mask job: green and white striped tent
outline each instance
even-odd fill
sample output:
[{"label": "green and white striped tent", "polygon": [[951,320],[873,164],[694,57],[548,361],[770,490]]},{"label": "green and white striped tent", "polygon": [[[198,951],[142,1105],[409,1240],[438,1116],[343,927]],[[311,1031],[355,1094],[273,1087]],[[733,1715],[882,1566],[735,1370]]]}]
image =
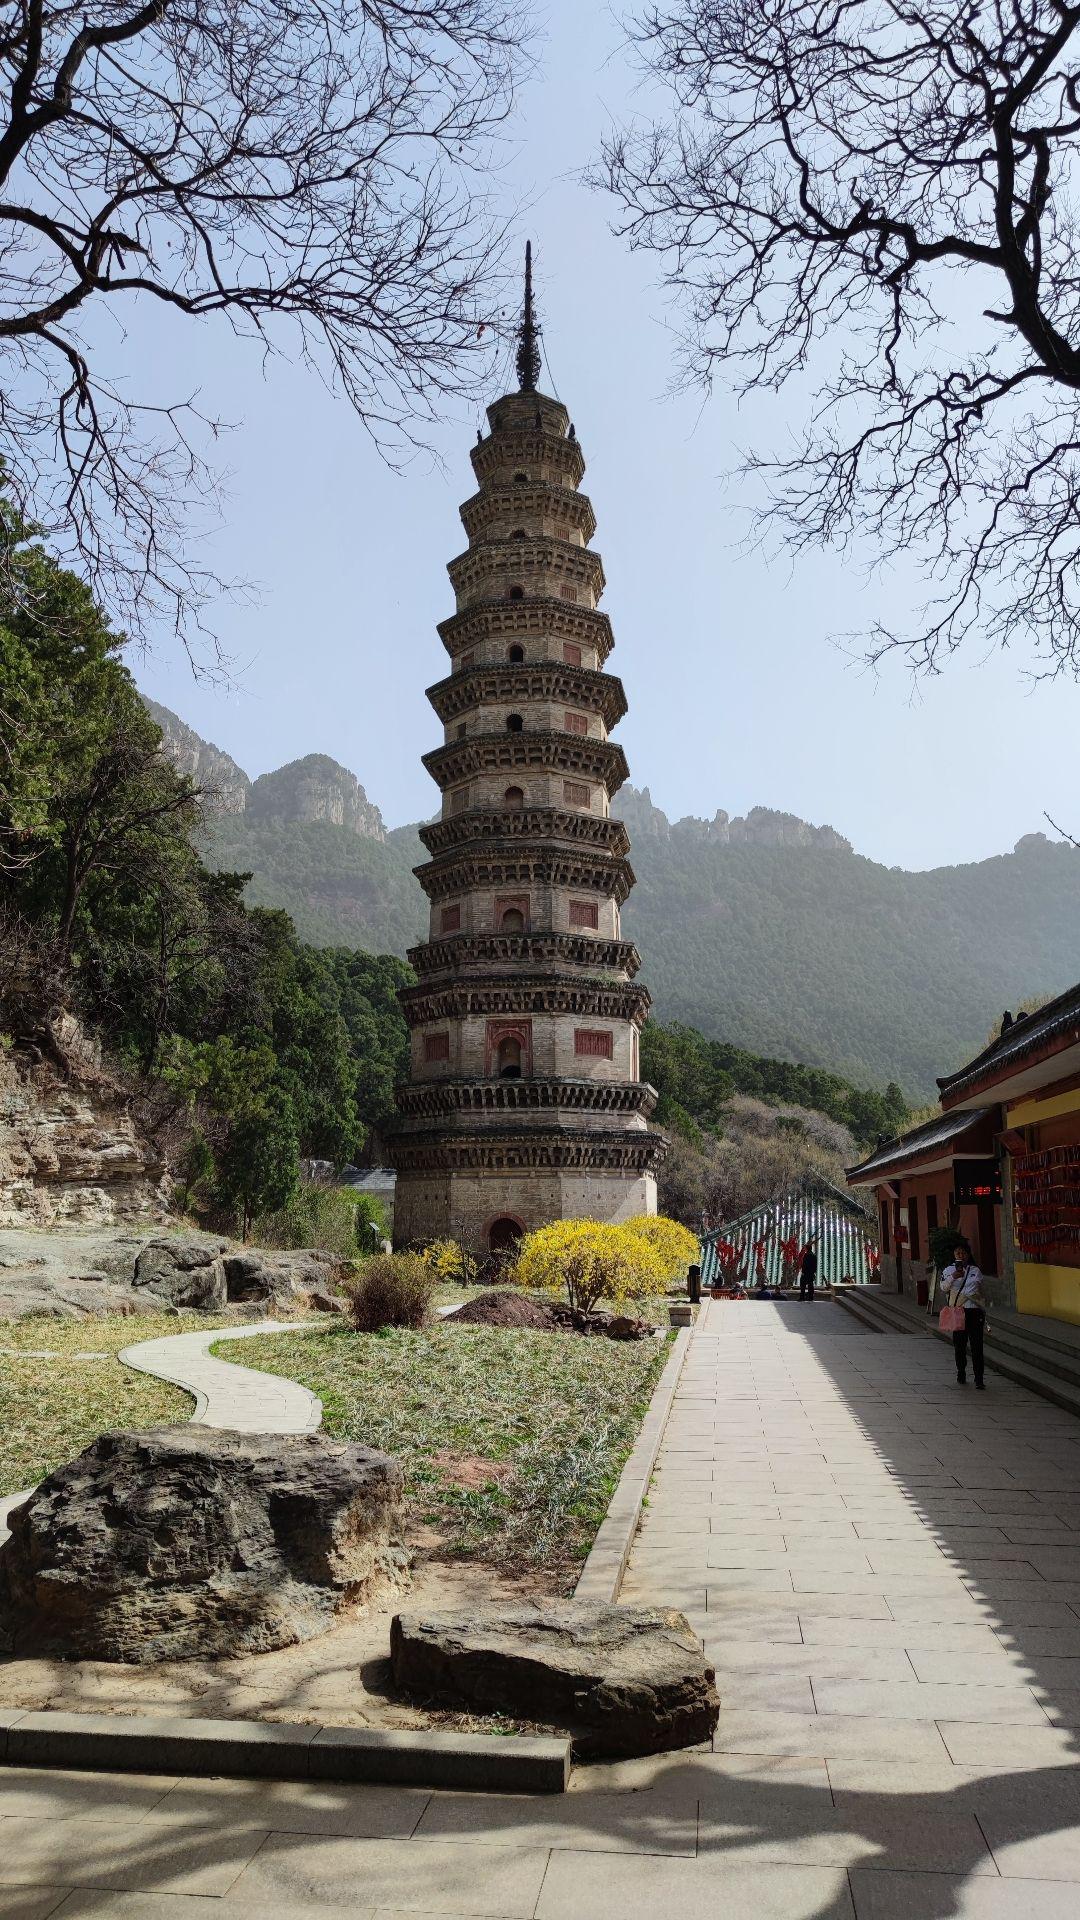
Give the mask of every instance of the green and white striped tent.
[{"label": "green and white striped tent", "polygon": [[823,1182],[807,1189],[794,1189],[702,1237],[702,1284],[709,1287],[718,1276],[715,1246],[718,1239],[733,1243],[745,1257],[747,1287],[756,1284],[755,1245],[759,1239],[766,1238],[765,1263],[767,1285],[780,1285],[782,1260],[779,1242],[796,1235],[800,1249],[812,1239],[818,1255],[818,1282],[837,1285],[845,1276],[862,1285],[870,1281],[876,1253],[872,1232],[864,1214],[854,1206],[849,1197]]}]

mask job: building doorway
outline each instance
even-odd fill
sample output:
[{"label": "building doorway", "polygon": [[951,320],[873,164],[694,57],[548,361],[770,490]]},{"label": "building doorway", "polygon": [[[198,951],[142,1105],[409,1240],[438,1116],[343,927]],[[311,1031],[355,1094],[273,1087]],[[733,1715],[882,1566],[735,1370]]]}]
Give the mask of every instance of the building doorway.
[{"label": "building doorway", "polygon": [[522,1224],[512,1217],[504,1216],[493,1221],[489,1229],[488,1236],[489,1252],[494,1255],[507,1255],[515,1249],[523,1234]]}]

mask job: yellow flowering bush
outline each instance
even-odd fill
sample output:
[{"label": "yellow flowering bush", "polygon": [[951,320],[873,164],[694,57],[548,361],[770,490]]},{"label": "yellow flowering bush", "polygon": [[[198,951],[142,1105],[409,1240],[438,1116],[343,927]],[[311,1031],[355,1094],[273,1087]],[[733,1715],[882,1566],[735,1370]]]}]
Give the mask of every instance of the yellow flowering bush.
[{"label": "yellow flowering bush", "polygon": [[674,1280],[685,1281],[687,1267],[699,1259],[700,1250],[698,1238],[691,1230],[679,1222],[664,1216],[637,1216],[625,1223],[652,1246],[663,1264],[664,1285],[670,1285]]},{"label": "yellow flowering bush", "polygon": [[571,1307],[584,1313],[601,1303],[618,1304],[655,1293],[664,1284],[665,1262],[649,1238],[629,1224],[602,1223],[588,1220],[556,1221],[527,1235],[521,1244],[513,1276],[518,1285],[552,1293],[565,1292]]},{"label": "yellow flowering bush", "polygon": [[475,1281],[478,1267],[477,1259],[452,1238],[441,1238],[430,1243],[423,1249],[422,1258],[436,1280],[443,1283],[470,1285]]}]

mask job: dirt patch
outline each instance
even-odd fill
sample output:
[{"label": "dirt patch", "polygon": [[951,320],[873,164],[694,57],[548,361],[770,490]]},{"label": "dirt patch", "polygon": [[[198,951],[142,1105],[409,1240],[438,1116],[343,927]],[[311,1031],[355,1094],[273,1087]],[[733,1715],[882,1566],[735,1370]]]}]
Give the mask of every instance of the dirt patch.
[{"label": "dirt patch", "polygon": [[427,1560],[416,1568],[411,1587],[388,1604],[354,1615],[312,1640],[271,1653],[213,1660],[165,1661],[153,1668],[115,1663],[0,1657],[0,1709],[55,1710],[133,1715],[232,1718],[405,1729],[433,1726],[464,1728],[477,1723],[469,1715],[424,1708],[396,1697],[390,1671],[390,1619],[401,1608],[490,1607],[552,1596],[558,1588],[540,1578],[517,1581],[499,1579],[484,1565],[452,1566]]},{"label": "dirt patch", "polygon": [[472,1325],[552,1331],[559,1325],[553,1308],[524,1294],[506,1289],[495,1289],[489,1293],[477,1296],[446,1319],[449,1326]]},{"label": "dirt patch", "polygon": [[509,1462],[501,1462],[476,1455],[456,1454],[443,1448],[432,1456],[432,1462],[444,1483],[468,1490],[474,1490],[493,1484],[504,1485],[512,1478],[513,1468]]}]

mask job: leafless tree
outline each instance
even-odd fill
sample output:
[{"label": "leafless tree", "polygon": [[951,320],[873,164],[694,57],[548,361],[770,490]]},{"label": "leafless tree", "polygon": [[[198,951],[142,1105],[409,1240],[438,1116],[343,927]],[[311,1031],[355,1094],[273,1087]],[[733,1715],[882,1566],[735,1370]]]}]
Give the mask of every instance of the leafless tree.
[{"label": "leafless tree", "polygon": [[[332,380],[390,455],[406,449],[449,396],[464,390],[487,351],[499,280],[499,236],[486,193],[493,142],[509,109],[520,48],[520,11],[507,0],[138,0],[0,0],[0,448],[16,506],[77,560],[111,610],[129,620],[166,607],[178,617],[208,583],[185,556],[184,533],[200,500],[213,499],[216,477],[202,464],[210,427],[189,397],[170,392],[166,368],[150,394],[133,394],[110,363],[153,304],[194,319],[220,316],[264,349],[306,355]],[[101,323],[106,312],[119,324],[112,347]]]},{"label": "leafless tree", "polygon": [[[672,103],[659,120],[619,132],[607,143],[600,178],[621,200],[620,231],[662,258],[667,282],[687,304],[686,372],[708,382],[720,374],[743,390],[791,386],[806,418],[784,457],[749,461],[767,479],[765,523],[798,550],[817,543],[919,557],[931,580],[926,607],[910,627],[878,626],[865,644],[871,658],[903,646],[918,669],[936,671],[969,634],[1026,650],[1038,675],[1080,672],[1080,262],[1075,195],[1080,117],[1080,7],[1046,0],[669,0],[651,9],[635,31],[646,66]],[[799,395],[803,375],[816,397]]]}]

